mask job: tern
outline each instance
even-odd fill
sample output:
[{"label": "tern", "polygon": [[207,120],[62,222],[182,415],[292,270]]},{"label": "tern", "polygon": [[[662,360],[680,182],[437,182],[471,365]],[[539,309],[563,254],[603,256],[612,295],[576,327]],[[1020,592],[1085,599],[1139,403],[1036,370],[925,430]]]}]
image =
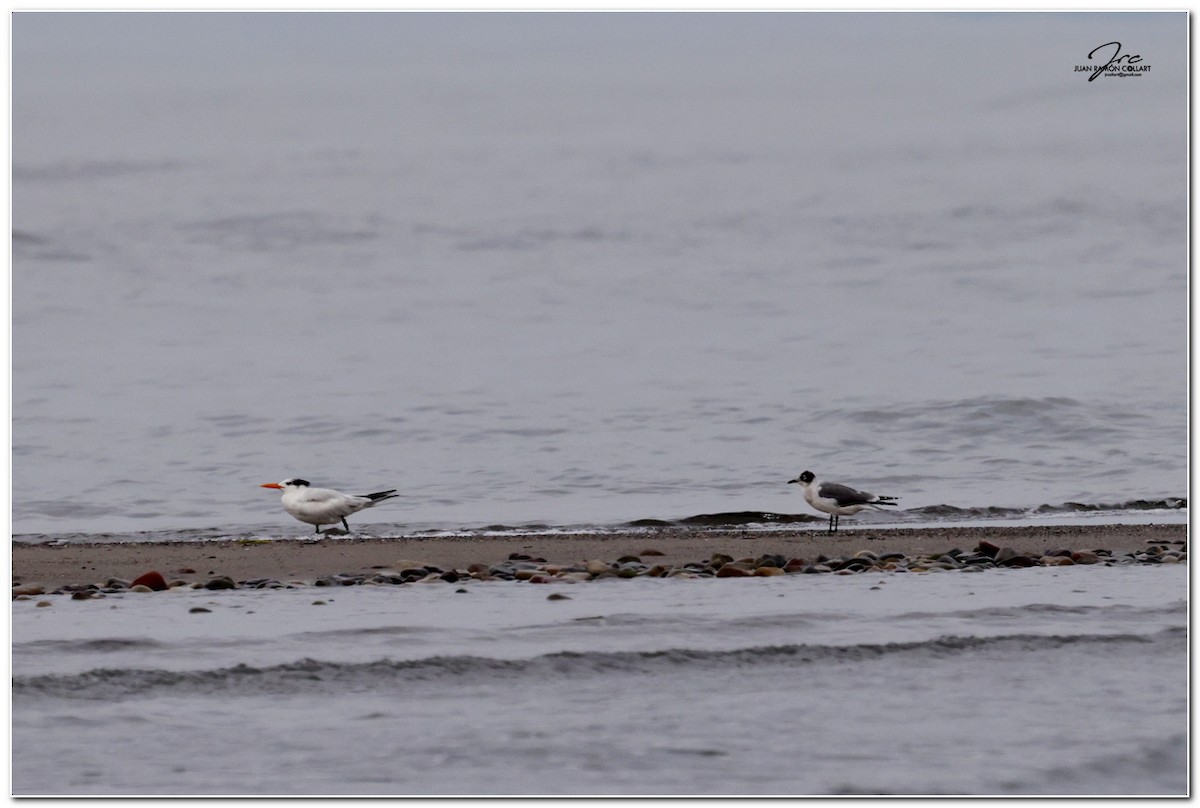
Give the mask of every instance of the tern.
[{"label": "tern", "polygon": [[828,533],[836,532],[841,515],[853,515],[869,507],[896,506],[898,497],[877,495],[857,490],[842,484],[819,482],[811,471],[804,471],[798,478],[788,481],[789,484],[796,483],[802,487],[805,500],[817,510],[830,514]]},{"label": "tern", "polygon": [[296,519],[315,526],[316,533],[321,534],[320,526],[324,524],[335,524],[340,521],[348,533],[349,529],[346,517],[380,502],[397,496],[396,489],[361,495],[348,495],[335,490],[311,487],[308,481],[298,478],[289,478],[281,482],[264,484],[260,487],[283,490],[281,500],[285,510]]}]

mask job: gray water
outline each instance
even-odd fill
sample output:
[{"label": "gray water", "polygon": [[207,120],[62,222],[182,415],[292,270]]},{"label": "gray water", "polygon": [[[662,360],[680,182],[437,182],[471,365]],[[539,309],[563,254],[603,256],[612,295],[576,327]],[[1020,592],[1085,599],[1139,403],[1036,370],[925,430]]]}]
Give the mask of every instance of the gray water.
[{"label": "gray water", "polygon": [[661,579],[550,586],[566,600],[547,600],[547,587],[498,582],[324,589],[316,606],[312,590],[133,593],[39,608],[31,601],[13,602],[13,791],[19,795],[620,795],[1041,794],[1184,795],[1188,792],[1187,571],[1182,565],[1079,567],[961,573],[788,577],[705,581]]},{"label": "gray water", "polygon": [[[1186,14],[574,14],[120,15],[16,13],[13,24],[12,528],[20,535],[182,530],[305,532],[259,484],[294,476],[353,491],[398,487],[404,496],[357,520],[364,530],[458,529],[498,524],[603,525],[731,511],[810,512],[787,481],[803,470],[900,497],[903,508],[1034,509],[1043,504],[1127,507],[1186,496]],[[1090,82],[1075,69],[1095,46],[1117,39],[1151,71]]]}]

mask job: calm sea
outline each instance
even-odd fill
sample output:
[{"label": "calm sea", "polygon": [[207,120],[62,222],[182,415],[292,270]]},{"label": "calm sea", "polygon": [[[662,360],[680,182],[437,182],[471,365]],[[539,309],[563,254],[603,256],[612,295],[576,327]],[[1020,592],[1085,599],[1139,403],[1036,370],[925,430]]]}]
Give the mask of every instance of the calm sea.
[{"label": "calm sea", "polygon": [[[354,492],[396,487],[404,495],[357,521],[364,530],[456,529],[529,524],[600,526],[728,512],[810,513],[789,481],[803,470],[902,498],[900,520],[1001,509],[1178,506],[1186,496],[1187,16],[1183,14],[16,14],[13,24],[12,516],[15,533],[29,537],[135,531],[306,534],[258,484],[294,476]],[[1087,82],[1088,52],[1113,40],[1149,71]]]},{"label": "calm sea", "polygon": [[48,609],[27,601],[13,602],[13,792],[18,795],[664,795],[997,794],[1187,795],[1188,789],[1188,574],[1183,564],[1041,568],[964,573],[788,577],[699,581],[656,579],[538,587],[504,582],[276,591],[179,591],[81,601],[59,599]]},{"label": "calm sea", "polygon": [[[13,21],[12,521],[18,540],[307,535],[259,484],[294,476],[354,492],[397,487],[403,495],[351,523],[364,532],[478,529],[491,525],[610,527],[705,514],[810,513],[789,480],[803,470],[902,498],[898,522],[995,517],[1184,520],[1187,491],[1187,15],[1177,14],[15,14]],[[564,601],[522,584],[167,593],[13,603],[13,780],[16,794],[1183,794],[1187,792],[1187,571],[1179,565],[693,582],[648,580],[563,586]],[[1088,54],[1113,41],[1136,71],[1087,81]]]}]

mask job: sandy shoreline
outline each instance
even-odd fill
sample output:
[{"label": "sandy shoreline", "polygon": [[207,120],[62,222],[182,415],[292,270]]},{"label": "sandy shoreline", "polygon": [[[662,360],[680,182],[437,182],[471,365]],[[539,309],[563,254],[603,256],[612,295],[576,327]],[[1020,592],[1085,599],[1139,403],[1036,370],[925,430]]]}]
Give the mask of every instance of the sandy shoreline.
[{"label": "sandy shoreline", "polygon": [[717,552],[736,558],[773,554],[812,561],[823,555],[830,558],[850,556],[861,550],[930,557],[956,548],[969,553],[982,541],[1016,550],[1018,554],[1037,558],[1058,547],[1076,551],[1107,550],[1117,555],[1144,551],[1149,545],[1187,542],[1187,524],[1132,525],[969,527],[841,531],[832,537],[818,531],[724,531],[680,529],[620,534],[581,534],[375,538],[330,537],[315,541],[284,540],[259,543],[231,541],[41,545],[13,542],[13,584],[35,582],[49,588],[100,582],[116,577],[128,581],[154,569],[169,579],[200,583],[221,575],[240,581],[268,578],[284,581],[310,581],[337,573],[360,574],[429,564],[445,570],[465,570],[469,565],[503,562],[515,553],[564,565],[596,560],[611,562],[625,556],[653,553],[644,560],[655,564],[676,565],[708,560]]}]

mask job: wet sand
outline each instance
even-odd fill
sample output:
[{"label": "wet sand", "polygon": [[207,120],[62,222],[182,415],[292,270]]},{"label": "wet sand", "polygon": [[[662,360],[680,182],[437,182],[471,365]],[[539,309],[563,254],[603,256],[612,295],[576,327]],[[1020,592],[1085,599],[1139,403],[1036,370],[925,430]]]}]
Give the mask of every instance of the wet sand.
[{"label": "wet sand", "polygon": [[13,584],[36,582],[49,588],[104,582],[113,577],[128,581],[154,569],[170,580],[200,582],[224,575],[236,581],[263,579],[312,581],[322,576],[431,565],[448,570],[464,570],[473,563],[493,564],[517,553],[555,564],[572,564],[589,560],[614,561],[623,556],[653,553],[645,560],[669,565],[708,560],[716,552],[736,558],[769,554],[813,560],[822,555],[833,558],[868,549],[877,554],[897,552],[910,556],[936,555],[956,548],[971,552],[982,540],[1035,558],[1060,547],[1081,552],[1102,549],[1118,554],[1139,552],[1152,545],[1187,542],[1187,525],[1120,525],[922,528],[876,530],[847,528],[831,536],[814,530],[778,531],[664,529],[640,533],[408,537],[362,539],[334,536],[310,540],[66,544],[58,546],[13,542]]}]

